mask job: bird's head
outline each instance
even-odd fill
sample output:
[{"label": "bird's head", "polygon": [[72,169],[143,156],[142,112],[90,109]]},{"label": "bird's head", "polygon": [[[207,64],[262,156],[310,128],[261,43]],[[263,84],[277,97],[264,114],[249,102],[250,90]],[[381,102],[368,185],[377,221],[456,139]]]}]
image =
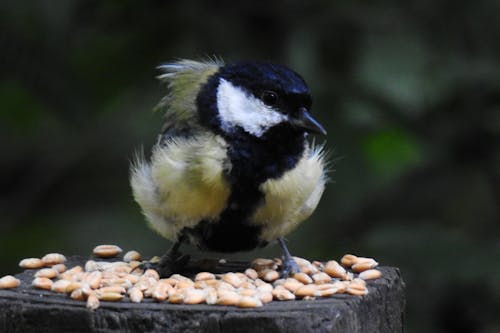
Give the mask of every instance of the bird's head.
[{"label": "bird's head", "polygon": [[202,87],[196,99],[202,122],[206,124],[228,136],[243,134],[258,138],[264,137],[270,130],[278,127],[290,132],[299,134],[308,133],[326,134],[325,130],[318,121],[313,118],[310,113],[312,101],[309,90],[303,78],[295,72],[283,66],[268,63],[248,62],[241,62],[222,66],[208,80]]}]

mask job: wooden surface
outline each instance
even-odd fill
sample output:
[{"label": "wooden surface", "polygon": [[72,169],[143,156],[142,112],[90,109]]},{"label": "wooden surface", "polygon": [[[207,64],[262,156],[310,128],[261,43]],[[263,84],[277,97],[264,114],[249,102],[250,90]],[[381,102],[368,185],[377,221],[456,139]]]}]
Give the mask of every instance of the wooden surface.
[{"label": "wooden surface", "polygon": [[[363,297],[347,295],[336,295],[332,297],[305,301],[274,301],[262,307],[251,309],[243,309],[213,305],[179,305],[164,303],[157,303],[149,299],[139,304],[129,303],[126,298],[120,302],[101,302],[101,307],[93,312],[86,309],[85,302],[74,301],[65,296],[46,291],[35,290],[30,285],[35,270],[28,270],[16,276],[22,280],[22,284],[19,288],[8,290],[0,290],[0,332],[102,332],[115,331],[138,332],[276,332],[339,332],[348,333],[403,332],[404,284],[397,268],[381,267],[383,278],[368,282],[369,294]],[[84,258],[71,257],[68,266],[84,263]]]}]

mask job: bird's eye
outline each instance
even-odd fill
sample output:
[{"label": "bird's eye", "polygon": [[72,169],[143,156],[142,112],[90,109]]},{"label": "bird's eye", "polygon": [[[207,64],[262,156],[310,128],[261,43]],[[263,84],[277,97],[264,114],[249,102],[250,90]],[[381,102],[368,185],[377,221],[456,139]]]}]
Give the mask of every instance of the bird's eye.
[{"label": "bird's eye", "polygon": [[264,91],[261,98],[264,103],[269,106],[274,106],[277,104],[278,100],[278,95],[273,91]]}]

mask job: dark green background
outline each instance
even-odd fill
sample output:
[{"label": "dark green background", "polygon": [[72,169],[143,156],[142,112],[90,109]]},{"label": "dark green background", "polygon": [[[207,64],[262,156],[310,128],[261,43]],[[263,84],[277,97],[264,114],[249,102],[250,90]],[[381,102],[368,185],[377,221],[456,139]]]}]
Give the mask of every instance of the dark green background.
[{"label": "dark green background", "polygon": [[[400,266],[408,287],[407,332],[499,332],[500,290],[498,281],[500,274],[499,210],[500,198],[500,2],[491,0],[462,1],[242,1],[25,1],[3,0],[0,5],[0,136],[1,140],[0,179],[0,275],[18,272],[18,260],[51,252],[87,255],[97,243],[117,243],[125,249],[136,249],[149,256],[162,253],[169,244],[149,230],[131,197],[128,181],[128,164],[137,148],[151,146],[161,126],[161,115],[150,111],[166,91],[155,79],[157,64],[179,58],[200,58],[216,55],[227,60],[264,60],[286,64],[302,74],[311,86],[314,98],[314,113],[328,131],[327,147],[331,152],[331,181],[314,216],[289,236],[292,253],[312,259],[339,258],[344,252],[374,257],[384,265]],[[279,256],[277,246],[242,256]]]}]

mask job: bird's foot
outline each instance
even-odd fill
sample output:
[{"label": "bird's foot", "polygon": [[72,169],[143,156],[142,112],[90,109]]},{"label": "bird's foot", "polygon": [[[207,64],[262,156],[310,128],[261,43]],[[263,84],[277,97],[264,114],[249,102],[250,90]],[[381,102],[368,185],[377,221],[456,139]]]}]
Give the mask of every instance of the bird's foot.
[{"label": "bird's foot", "polygon": [[171,274],[179,273],[186,267],[190,260],[190,255],[186,255],[166,253],[161,258],[157,257],[153,257],[152,260],[144,261],[132,270],[134,271],[138,269],[144,270],[152,269],[158,272],[159,276],[163,278],[169,277]]},{"label": "bird's foot", "polygon": [[161,257],[155,268],[154,268],[162,278],[168,277],[173,274],[182,272],[182,270],[186,267],[190,260],[191,256],[187,254],[183,255],[179,253],[174,254],[168,253]]},{"label": "bird's foot", "polygon": [[302,271],[296,262],[292,257],[285,257],[285,255],[282,259],[282,265],[281,276],[282,278],[286,278]]}]

